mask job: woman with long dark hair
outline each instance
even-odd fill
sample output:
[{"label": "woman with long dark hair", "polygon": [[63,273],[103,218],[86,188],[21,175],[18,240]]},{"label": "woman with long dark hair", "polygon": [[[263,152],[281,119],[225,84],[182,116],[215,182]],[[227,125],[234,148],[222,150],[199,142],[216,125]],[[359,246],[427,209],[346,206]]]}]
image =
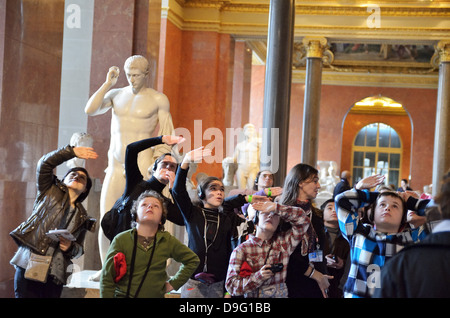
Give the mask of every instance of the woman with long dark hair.
[{"label": "woman with long dark hair", "polygon": [[288,266],[286,282],[288,289],[288,297],[293,298],[302,298],[307,297],[312,298],[327,297],[327,291],[329,284],[328,279],[333,278],[327,275],[325,255],[328,255],[328,245],[324,229],[323,216],[320,210],[312,206],[312,200],[315,199],[320,188],[318,170],[311,166],[306,164],[296,164],[290,171],[286,177],[280,202],[281,204],[299,207],[308,212],[311,224],[300,243],[291,255]]}]

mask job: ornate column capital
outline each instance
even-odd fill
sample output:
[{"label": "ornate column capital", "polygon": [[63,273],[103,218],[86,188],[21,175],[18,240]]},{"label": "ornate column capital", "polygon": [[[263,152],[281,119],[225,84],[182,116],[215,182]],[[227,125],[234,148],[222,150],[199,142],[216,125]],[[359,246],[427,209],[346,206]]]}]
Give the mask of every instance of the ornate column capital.
[{"label": "ornate column capital", "polygon": [[442,40],[441,42],[440,40],[436,46],[436,51],[438,52],[439,56],[440,63],[445,62],[450,62],[450,40]]},{"label": "ornate column capital", "polygon": [[327,43],[327,39],[323,37],[310,37],[308,36],[303,38],[302,42],[306,49],[306,57],[317,58],[322,58],[324,52],[328,47]]},{"label": "ornate column capital", "polygon": [[300,67],[306,65],[306,58],[317,58],[322,59],[322,62],[326,65],[330,65],[334,60],[334,54],[330,51],[327,39],[323,37],[310,37],[308,36],[303,38],[302,43],[298,42],[294,43],[293,64],[294,68]]}]

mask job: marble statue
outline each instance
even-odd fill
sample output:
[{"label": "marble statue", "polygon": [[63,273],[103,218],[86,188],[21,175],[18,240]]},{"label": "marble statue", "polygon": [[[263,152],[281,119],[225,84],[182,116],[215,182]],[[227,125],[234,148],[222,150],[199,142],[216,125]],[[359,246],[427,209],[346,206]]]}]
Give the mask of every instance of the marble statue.
[{"label": "marble statue", "polygon": [[237,168],[237,164],[234,161],[233,157],[225,157],[222,162],[223,174],[223,182],[224,186],[234,186],[234,181],[235,173]]},{"label": "marble statue", "polygon": [[[93,147],[93,139],[91,135],[87,133],[83,132],[78,132],[73,134],[70,140],[70,145],[74,147]],[[85,159],[81,159],[81,158],[76,157],[66,162],[66,164],[68,168],[80,167],[85,167]]]},{"label": "marble statue", "polygon": [[340,180],[340,178],[336,176],[337,164],[335,161],[317,161],[317,167],[319,171],[319,182],[321,187],[317,196],[314,201],[318,207],[324,202],[329,199],[333,198],[333,192],[336,185]]},{"label": "marble statue", "polygon": [[[100,218],[111,209],[116,200],[122,195],[125,187],[125,178],[124,163],[126,147],[130,143],[158,135],[172,135],[174,130],[172,120],[169,101],[166,95],[146,86],[149,70],[149,64],[145,56],[135,55],[128,58],[123,66],[129,85],[122,88],[113,88],[117,82],[120,72],[119,66],[112,66],[107,73],[105,82],[101,86],[89,99],[84,112],[90,116],[103,115],[111,109],[110,144],[108,152],[108,164],[102,187],[100,199]],[[143,176],[149,177],[148,169],[160,154],[172,151],[170,146],[163,144],[140,152],[138,160],[138,164]],[[102,264],[109,246],[109,242],[100,228],[99,233],[99,250]],[[159,123],[159,131],[154,134],[156,128]]]},{"label": "marble statue", "polygon": [[260,169],[260,149],[261,143],[257,136],[254,124],[249,123],[243,126],[244,140],[237,144],[234,153],[233,160],[237,165],[236,175],[237,185],[239,189],[252,189],[254,181],[258,172]]},{"label": "marble statue", "polygon": [[336,176],[337,164],[335,161],[318,161],[317,164],[319,172],[319,180],[321,187],[320,192],[325,191],[332,194],[334,189],[336,185],[340,180],[340,178]]}]

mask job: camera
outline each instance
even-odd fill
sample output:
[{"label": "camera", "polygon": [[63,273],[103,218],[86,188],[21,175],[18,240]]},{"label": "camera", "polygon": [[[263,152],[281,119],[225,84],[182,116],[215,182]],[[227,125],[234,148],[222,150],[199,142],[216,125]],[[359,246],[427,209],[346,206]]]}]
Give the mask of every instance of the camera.
[{"label": "camera", "polygon": [[270,270],[274,273],[280,272],[283,268],[284,267],[282,263],[279,263],[271,265]]}]

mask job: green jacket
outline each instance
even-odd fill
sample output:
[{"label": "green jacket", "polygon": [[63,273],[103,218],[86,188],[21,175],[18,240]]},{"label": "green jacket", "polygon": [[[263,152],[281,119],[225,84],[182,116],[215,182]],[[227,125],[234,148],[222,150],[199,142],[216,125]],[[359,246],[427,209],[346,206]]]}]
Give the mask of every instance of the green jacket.
[{"label": "green jacket", "polygon": [[[139,293],[138,298],[160,298],[164,297],[165,291],[165,282],[169,282],[175,290],[179,289],[189,278],[195,270],[199,263],[199,259],[195,253],[168,232],[164,231],[158,231],[157,236],[156,247],[150,269]],[[107,253],[103,267],[100,282],[100,296],[104,298],[125,297],[128,287],[130,268],[134,243],[134,234],[135,228],[121,233],[114,238]],[[143,277],[153,248],[153,244],[147,251],[138,243],[137,245],[134,271],[130,293],[130,297],[133,297]],[[125,255],[127,267],[125,275],[116,283],[113,281],[116,274],[114,263],[114,256],[121,251]],[[172,258],[181,264],[179,271],[172,277],[169,278],[166,272],[166,260]]]}]

